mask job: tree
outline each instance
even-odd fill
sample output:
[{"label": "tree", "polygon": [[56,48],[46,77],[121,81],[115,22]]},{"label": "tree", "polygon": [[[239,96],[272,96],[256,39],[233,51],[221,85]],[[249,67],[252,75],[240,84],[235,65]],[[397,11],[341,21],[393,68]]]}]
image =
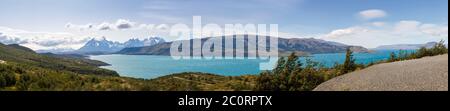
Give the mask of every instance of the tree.
[{"label": "tree", "polygon": [[350,48],[347,48],[346,52],[346,56],[343,66],[342,71],[341,69],[342,74],[348,73],[354,71],[356,68],[355,59],[353,57],[353,53]]},{"label": "tree", "polygon": [[293,91],[310,91],[312,90],[321,83],[325,81],[325,75],[321,73],[320,68],[321,70],[320,64],[317,62],[315,62],[308,58],[306,58],[306,64],[304,68],[300,71],[298,73],[296,79],[297,77],[298,81],[294,83],[290,90]]},{"label": "tree", "polygon": [[285,63],[286,61],[284,57],[280,57],[277,62],[275,69],[273,69],[273,72],[277,74],[281,73],[282,72],[284,67],[285,67]]},{"label": "tree", "polygon": [[279,85],[279,89],[282,90],[289,90],[289,87],[291,87],[291,84],[289,84],[289,80],[291,76],[292,77],[291,75],[295,75],[296,71],[295,73],[294,69],[297,70],[301,67],[301,63],[298,61],[299,57],[294,54],[296,53],[291,53],[291,54],[287,59],[281,73],[279,74],[279,78],[278,78],[280,83]]},{"label": "tree", "polygon": [[393,52],[391,52],[390,55],[389,62],[392,62],[397,61],[397,58],[395,53]]},{"label": "tree", "polygon": [[16,84],[16,79],[14,74],[10,73],[6,73],[0,72],[0,88],[3,87],[7,87],[12,86]]},{"label": "tree", "polygon": [[448,49],[446,45],[445,45],[443,40],[442,40],[436,44],[431,48],[428,49],[424,47],[422,47],[416,52],[412,54],[411,54],[409,58],[413,59],[418,58],[420,58],[428,56],[432,56],[444,54],[448,53]]},{"label": "tree", "polygon": [[321,68],[319,63],[315,62],[308,58],[306,58],[306,64],[304,67],[303,64],[295,54],[291,54],[287,59],[282,58],[278,60],[276,68],[272,71],[268,71],[261,73],[257,80],[257,84],[254,90],[265,91],[309,91],[313,90],[316,86],[325,81],[325,76],[321,72]]},{"label": "tree", "polygon": [[287,81],[288,83],[288,88],[286,88],[286,90],[293,91],[297,91],[297,88],[301,86],[300,81],[303,78],[301,77],[302,73],[301,73],[304,69],[302,67],[303,64],[302,64],[300,60],[299,62],[297,59],[297,61],[294,68],[293,69],[293,70],[290,75]]},{"label": "tree", "polygon": [[[279,74],[283,73],[286,66],[286,59],[284,57],[280,57],[277,62],[277,66],[275,68],[272,72],[266,72],[265,75],[262,76],[264,79],[264,76],[266,76],[265,78],[271,80],[265,81],[270,83],[263,83],[261,84],[265,85],[267,86],[262,86],[268,88],[265,90],[272,90],[276,91],[279,90],[279,84],[281,84],[282,80]],[[263,78],[262,80],[264,80]]]},{"label": "tree", "polygon": [[408,55],[409,55],[407,51],[405,50],[399,50],[398,54],[399,52],[397,59],[398,60],[404,60],[408,59]]},{"label": "tree", "polygon": [[269,73],[271,72],[265,71],[267,72],[262,72],[258,78],[257,79],[257,83],[255,89],[255,90],[262,91],[270,91],[276,89],[276,85],[274,84],[273,83],[274,78],[273,78],[274,76]]},{"label": "tree", "polygon": [[436,44],[435,45],[431,50],[431,54],[434,55],[439,55],[443,54],[448,53],[448,49],[445,45],[443,40],[442,40]]},{"label": "tree", "polygon": [[425,57],[426,56],[430,56],[431,55],[427,48],[423,47],[422,47],[416,52],[417,58]]},{"label": "tree", "polygon": [[298,76],[297,76],[302,69],[302,65],[300,61],[299,62],[299,57],[293,53],[285,59],[286,58],[282,57],[279,59],[275,68],[273,71],[262,72],[257,80],[257,84],[258,83],[255,89],[257,90],[264,91],[287,91],[291,89],[297,82],[298,78]]}]

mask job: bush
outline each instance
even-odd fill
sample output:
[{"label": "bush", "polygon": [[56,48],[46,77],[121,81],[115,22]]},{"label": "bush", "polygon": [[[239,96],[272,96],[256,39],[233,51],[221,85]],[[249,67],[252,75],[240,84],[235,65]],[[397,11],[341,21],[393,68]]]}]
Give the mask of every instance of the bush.
[{"label": "bush", "polygon": [[293,52],[287,59],[281,58],[278,60],[276,68],[272,71],[268,71],[261,73],[257,80],[257,84],[254,90],[261,91],[310,91],[312,90],[321,83],[325,81],[328,76],[324,75],[322,68],[319,63],[313,61],[307,58],[305,66],[298,60],[299,58]]},{"label": "bush", "polygon": [[16,79],[15,74],[14,74],[10,72],[0,72],[0,88],[2,88],[12,86],[16,84]]},{"label": "bush", "polygon": [[[434,56],[443,54],[447,54],[448,52],[448,48],[445,46],[444,41],[440,41],[431,48],[427,49],[429,48],[422,47],[415,52],[413,53],[406,53],[402,50],[400,50],[400,53],[398,59],[396,59],[396,61],[412,59],[415,59],[430,56]],[[389,61],[392,62],[394,61]]]}]

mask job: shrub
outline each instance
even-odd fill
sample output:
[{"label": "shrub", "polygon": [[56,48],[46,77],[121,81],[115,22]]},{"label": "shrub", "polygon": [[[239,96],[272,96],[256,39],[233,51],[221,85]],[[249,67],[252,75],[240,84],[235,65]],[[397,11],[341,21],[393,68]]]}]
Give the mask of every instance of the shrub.
[{"label": "shrub", "polygon": [[320,64],[311,60],[307,57],[305,66],[298,60],[299,58],[295,54],[291,54],[287,59],[281,58],[278,60],[276,68],[274,70],[261,73],[257,80],[257,85],[255,86],[255,90],[262,91],[310,91],[314,89],[318,85],[326,80],[327,76],[322,73],[326,71],[321,70]]},{"label": "shrub", "polygon": [[16,84],[16,81],[15,74],[8,72],[0,72],[0,88],[12,86]]}]

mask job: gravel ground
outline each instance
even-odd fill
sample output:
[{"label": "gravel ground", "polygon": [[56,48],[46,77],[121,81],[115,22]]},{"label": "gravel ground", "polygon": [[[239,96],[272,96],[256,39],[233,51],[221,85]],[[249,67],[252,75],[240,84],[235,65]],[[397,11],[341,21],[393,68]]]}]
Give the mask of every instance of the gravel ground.
[{"label": "gravel ground", "polygon": [[332,79],[319,85],[314,91],[448,91],[448,54],[437,56],[405,61],[381,64],[375,65],[365,69],[357,71],[338,77]]}]

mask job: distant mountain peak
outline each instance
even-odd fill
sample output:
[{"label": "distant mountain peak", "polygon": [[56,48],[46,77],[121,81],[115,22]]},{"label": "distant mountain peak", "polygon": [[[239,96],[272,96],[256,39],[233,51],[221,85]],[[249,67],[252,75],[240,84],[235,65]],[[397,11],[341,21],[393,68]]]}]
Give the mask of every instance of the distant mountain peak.
[{"label": "distant mountain peak", "polygon": [[157,44],[165,42],[166,41],[162,38],[158,37],[150,37],[143,40],[141,40],[137,38],[132,38],[127,41],[123,43],[119,43],[121,42],[107,40],[106,37],[102,37],[100,38],[94,38],[86,43],[83,47],[78,50],[77,51],[77,52],[82,53],[111,53],[119,51],[124,48],[135,47],[151,46]]},{"label": "distant mountain peak", "polygon": [[124,43],[124,44],[126,48],[133,47],[137,47],[150,46],[161,43],[163,43],[166,41],[163,38],[159,37],[148,37],[150,38],[146,38],[142,40],[135,38],[129,40]]},{"label": "distant mountain peak", "polygon": [[430,48],[437,44],[437,42],[428,42],[424,44],[400,44],[384,45],[378,46],[378,47],[374,49],[379,50],[401,50],[399,49],[407,50],[416,49],[420,49],[421,47]]}]

